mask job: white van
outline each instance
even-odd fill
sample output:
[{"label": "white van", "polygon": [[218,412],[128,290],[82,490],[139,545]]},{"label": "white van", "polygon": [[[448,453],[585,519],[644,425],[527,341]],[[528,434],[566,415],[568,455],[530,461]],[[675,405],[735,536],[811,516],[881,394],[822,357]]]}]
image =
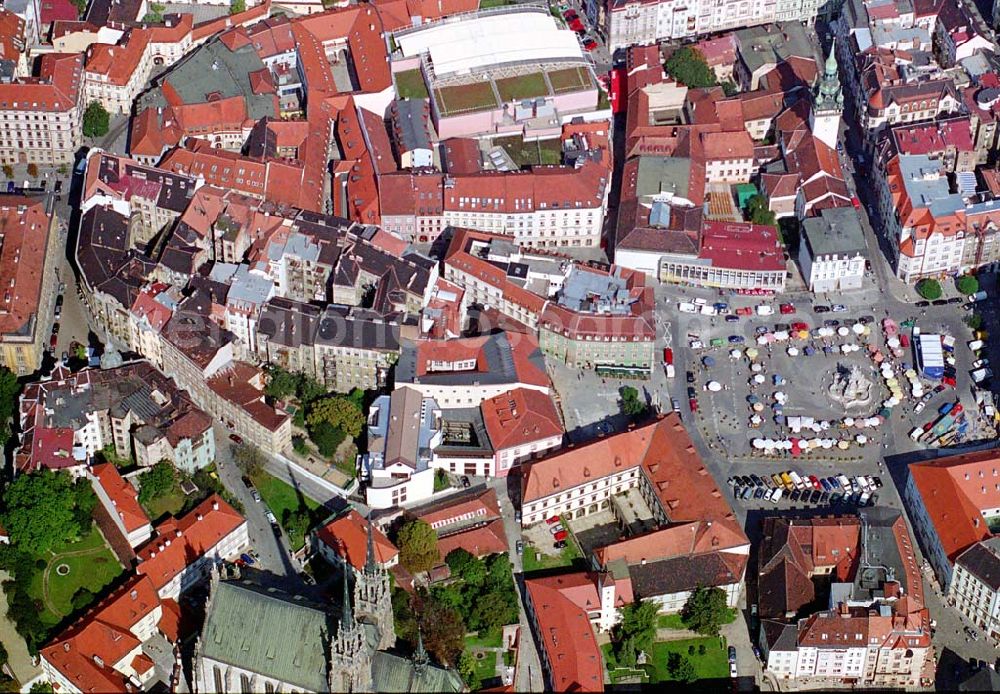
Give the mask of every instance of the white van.
[{"label": "white van", "polygon": [[849,478],[842,474],[841,474],[836,477],[838,482],[845,492],[849,492],[853,489]]},{"label": "white van", "polygon": [[800,490],[804,488],[804,483],[801,477],[794,471],[789,471],[789,475],[794,485],[795,489]]},{"label": "white van", "polygon": [[917,427],[912,430],[909,434],[910,438],[915,441],[919,441],[925,430],[921,427]]},{"label": "white van", "polygon": [[782,498],[783,494],[783,489],[779,487],[774,489],[770,501],[775,504]]},{"label": "white van", "polygon": [[755,307],[757,315],[762,316],[769,316],[774,314],[774,309],[771,305],[762,304]]},{"label": "white van", "polygon": [[712,305],[701,305],[700,312],[703,315],[710,316],[714,316],[718,315],[718,310]]},{"label": "white van", "polygon": [[694,304],[687,302],[680,302],[678,305],[678,310],[683,313],[694,314],[698,312],[697,308]]}]

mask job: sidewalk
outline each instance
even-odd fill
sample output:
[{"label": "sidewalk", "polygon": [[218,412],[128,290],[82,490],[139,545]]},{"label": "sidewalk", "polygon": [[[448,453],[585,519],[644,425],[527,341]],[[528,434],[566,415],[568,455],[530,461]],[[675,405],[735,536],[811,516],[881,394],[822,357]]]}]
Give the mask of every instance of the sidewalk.
[{"label": "sidewalk", "polygon": [[[22,684],[30,681],[41,673],[41,669],[33,664],[24,640],[17,632],[13,624],[7,617],[8,606],[5,594],[0,589],[0,639],[8,653],[8,664],[17,680]],[[6,582],[10,577],[8,573],[0,570],[0,583]]]}]

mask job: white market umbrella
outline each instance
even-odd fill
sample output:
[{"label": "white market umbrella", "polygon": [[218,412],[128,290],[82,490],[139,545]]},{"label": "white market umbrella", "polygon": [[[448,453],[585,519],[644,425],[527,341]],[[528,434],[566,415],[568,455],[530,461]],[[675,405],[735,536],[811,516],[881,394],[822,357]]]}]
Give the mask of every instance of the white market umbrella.
[{"label": "white market umbrella", "polygon": [[711,392],[718,392],[722,390],[722,386],[719,382],[715,381],[710,381],[707,385],[707,389]]}]

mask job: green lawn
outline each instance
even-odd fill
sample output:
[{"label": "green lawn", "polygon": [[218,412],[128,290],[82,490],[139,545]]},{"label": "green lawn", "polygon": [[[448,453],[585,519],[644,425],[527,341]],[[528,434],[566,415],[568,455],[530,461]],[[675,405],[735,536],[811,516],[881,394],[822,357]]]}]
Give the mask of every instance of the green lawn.
[{"label": "green lawn", "polygon": [[435,98],[442,115],[453,115],[468,112],[499,107],[498,106],[491,84],[489,81],[477,83],[443,87],[435,89]]},{"label": "green lawn", "polygon": [[[45,571],[40,571],[35,574],[29,587],[29,592],[43,607],[40,616],[43,623],[50,626],[56,624],[72,613],[72,597],[81,588],[85,588],[98,595],[124,571],[117,559],[107,546],[95,526],[76,543],[66,543],[56,546],[49,558],[48,574],[49,602],[43,599],[43,584]],[[61,577],[56,571],[56,567],[65,564],[69,567],[69,573]],[[67,553],[83,552],[80,556]]]},{"label": "green lawn", "polygon": [[541,553],[531,546],[526,546],[523,557],[523,570],[525,574],[536,571],[562,567],[568,567],[583,556],[572,535],[570,535],[566,546],[555,556]]},{"label": "green lawn", "polygon": [[508,153],[518,166],[529,166],[541,164],[561,164],[562,153],[560,140],[556,139],[536,141],[524,141],[519,135],[499,138],[493,138],[493,145],[500,146]]},{"label": "green lawn", "polygon": [[480,0],[479,7],[481,9],[485,9],[504,6],[512,4],[512,0]]},{"label": "green lawn", "polygon": [[428,98],[428,94],[422,74],[419,69],[410,70],[401,72],[395,74],[397,93],[400,98],[412,98],[421,99]]},{"label": "green lawn", "polygon": [[[658,616],[658,621],[657,626],[660,628],[682,630],[687,628],[683,623],[680,614],[672,614],[668,615],[662,615]],[[727,618],[722,621],[722,624],[728,624],[735,621],[737,614],[736,610],[729,609]]]},{"label": "green lawn", "polygon": [[[694,666],[698,680],[703,680],[727,678],[729,674],[728,655],[724,639],[716,638],[698,638],[675,641],[663,641],[654,643],[651,663],[641,667],[646,671],[649,683],[667,682],[673,679],[666,666],[669,653],[675,652],[690,660]],[[604,644],[601,649],[610,671],[614,666],[614,661],[611,651],[611,644]],[[707,647],[705,655],[699,655],[698,647],[703,644]],[[689,655],[688,650],[689,646],[694,646],[695,650],[693,655]]]},{"label": "green lawn", "polygon": [[179,483],[176,481],[170,492],[147,502],[143,507],[150,519],[155,522],[168,514],[177,516],[184,507],[187,498],[180,489]]},{"label": "green lawn", "polygon": [[[476,671],[480,681],[484,682],[496,677],[496,653],[493,651],[481,651],[473,654],[476,666]],[[483,657],[476,657],[481,655]]]},{"label": "green lawn", "polygon": [[591,86],[586,69],[575,67],[549,72],[548,77],[553,90],[557,94],[582,89]]},{"label": "green lawn", "polygon": [[467,635],[465,639],[466,648],[500,648],[502,645],[502,633],[499,632],[494,635]]},{"label": "green lawn", "polygon": [[[319,508],[319,504],[311,499],[300,494],[290,485],[276,478],[265,472],[261,472],[253,481],[262,498],[262,500],[281,523],[284,516],[284,511],[294,512],[303,507],[309,511],[313,511]],[[304,545],[304,537],[298,533],[293,534],[289,531],[289,542],[295,552]]]},{"label": "green lawn", "polygon": [[497,90],[502,101],[506,102],[548,95],[548,89],[543,74],[539,72],[508,78],[496,80]]}]

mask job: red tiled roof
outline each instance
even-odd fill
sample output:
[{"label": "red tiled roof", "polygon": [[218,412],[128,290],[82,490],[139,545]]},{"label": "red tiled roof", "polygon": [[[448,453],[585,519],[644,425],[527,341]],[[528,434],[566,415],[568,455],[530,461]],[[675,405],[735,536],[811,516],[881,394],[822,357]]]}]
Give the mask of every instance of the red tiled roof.
[{"label": "red tiled roof", "polygon": [[138,67],[150,41],[150,32],[140,27],[129,31],[117,45],[98,43],[92,44],[87,51],[86,72],[98,76],[90,79],[98,79],[109,84],[121,86],[127,84]]},{"label": "red tiled roof", "polygon": [[566,449],[524,466],[522,486],[522,505],[637,467],[641,468],[650,482],[671,522],[733,518],[733,513],[696,451],[677,414],[671,414],[643,426]]},{"label": "red tiled roof", "polygon": [[131,631],[141,620],[162,605],[149,577],[138,576],[104,599],[81,619],[62,632],[52,643],[41,650],[41,656],[65,677],[78,690],[89,693],[93,692],[126,691],[130,683],[111,667],[139,645],[139,641]]},{"label": "red tiled roof", "polygon": [[11,60],[17,62],[20,58],[25,48],[25,21],[15,14],[6,10],[0,10],[0,59]]},{"label": "red tiled roof", "polygon": [[77,105],[83,85],[83,54],[63,53],[49,53],[41,55],[37,78],[22,78],[9,83],[0,83],[0,111],[67,111]]},{"label": "red tiled roof", "polygon": [[386,564],[399,554],[399,551],[382,531],[366,522],[356,510],[352,510],[315,531],[317,539],[325,544],[342,557],[346,556],[347,561],[358,571],[363,569],[366,562],[369,526],[374,534],[375,556],[380,565]]},{"label": "red tiled roof", "polygon": [[702,224],[702,242],[699,257],[709,260],[712,266],[754,271],[780,271],[785,269],[784,251],[775,228],[762,225],[705,220]]},{"label": "red tiled roof", "polygon": [[506,537],[502,519],[496,519],[461,532],[446,535],[438,538],[437,545],[441,560],[445,559],[449,553],[455,549],[461,548],[478,557],[507,552],[509,548]]},{"label": "red tiled roof", "polygon": [[271,431],[275,431],[291,416],[265,403],[263,391],[251,384],[259,379],[261,373],[259,369],[245,362],[237,361],[216,373],[208,382],[209,387],[218,394],[246,411],[257,423]]},{"label": "red tiled roof", "polygon": [[79,15],[77,8],[70,0],[41,0],[40,5],[40,21],[41,25],[46,26],[57,21],[74,21],[78,19]]},{"label": "red tiled roof", "polygon": [[[0,277],[4,278],[3,293],[0,293],[0,336],[16,333],[22,335],[31,327],[33,320],[41,320],[41,307],[42,280],[46,264],[49,237],[51,218],[45,211],[45,204],[43,200],[10,195],[0,195],[0,233],[3,237],[3,242],[0,246]],[[34,327],[35,332],[49,329],[39,325]]]},{"label": "red tiled roof", "polygon": [[246,523],[245,519],[218,495],[213,494],[180,519],[169,518],[157,525],[155,536],[137,551],[138,563],[136,573],[148,576],[157,590],[161,589],[188,566],[208,553],[221,541]]},{"label": "red tiled roof", "polygon": [[546,394],[532,389],[518,388],[481,402],[481,410],[485,426],[495,452],[562,435],[563,429],[558,412],[551,398]]},{"label": "red tiled roof", "polygon": [[116,467],[109,463],[103,463],[92,467],[90,472],[110,499],[118,516],[128,533],[149,524],[150,520],[138,501],[138,494],[135,488],[121,476]]},{"label": "red tiled roof", "polygon": [[573,691],[602,692],[604,688],[602,657],[587,612],[563,593],[563,581],[569,581],[573,576],[565,576],[525,579],[525,589],[528,595],[537,626],[537,635],[546,653],[551,687],[555,691]]},{"label": "red tiled roof", "polygon": [[963,551],[973,544],[992,535],[980,511],[1000,507],[1000,458],[994,449],[946,457],[909,465],[909,471],[945,553],[952,562]]}]

